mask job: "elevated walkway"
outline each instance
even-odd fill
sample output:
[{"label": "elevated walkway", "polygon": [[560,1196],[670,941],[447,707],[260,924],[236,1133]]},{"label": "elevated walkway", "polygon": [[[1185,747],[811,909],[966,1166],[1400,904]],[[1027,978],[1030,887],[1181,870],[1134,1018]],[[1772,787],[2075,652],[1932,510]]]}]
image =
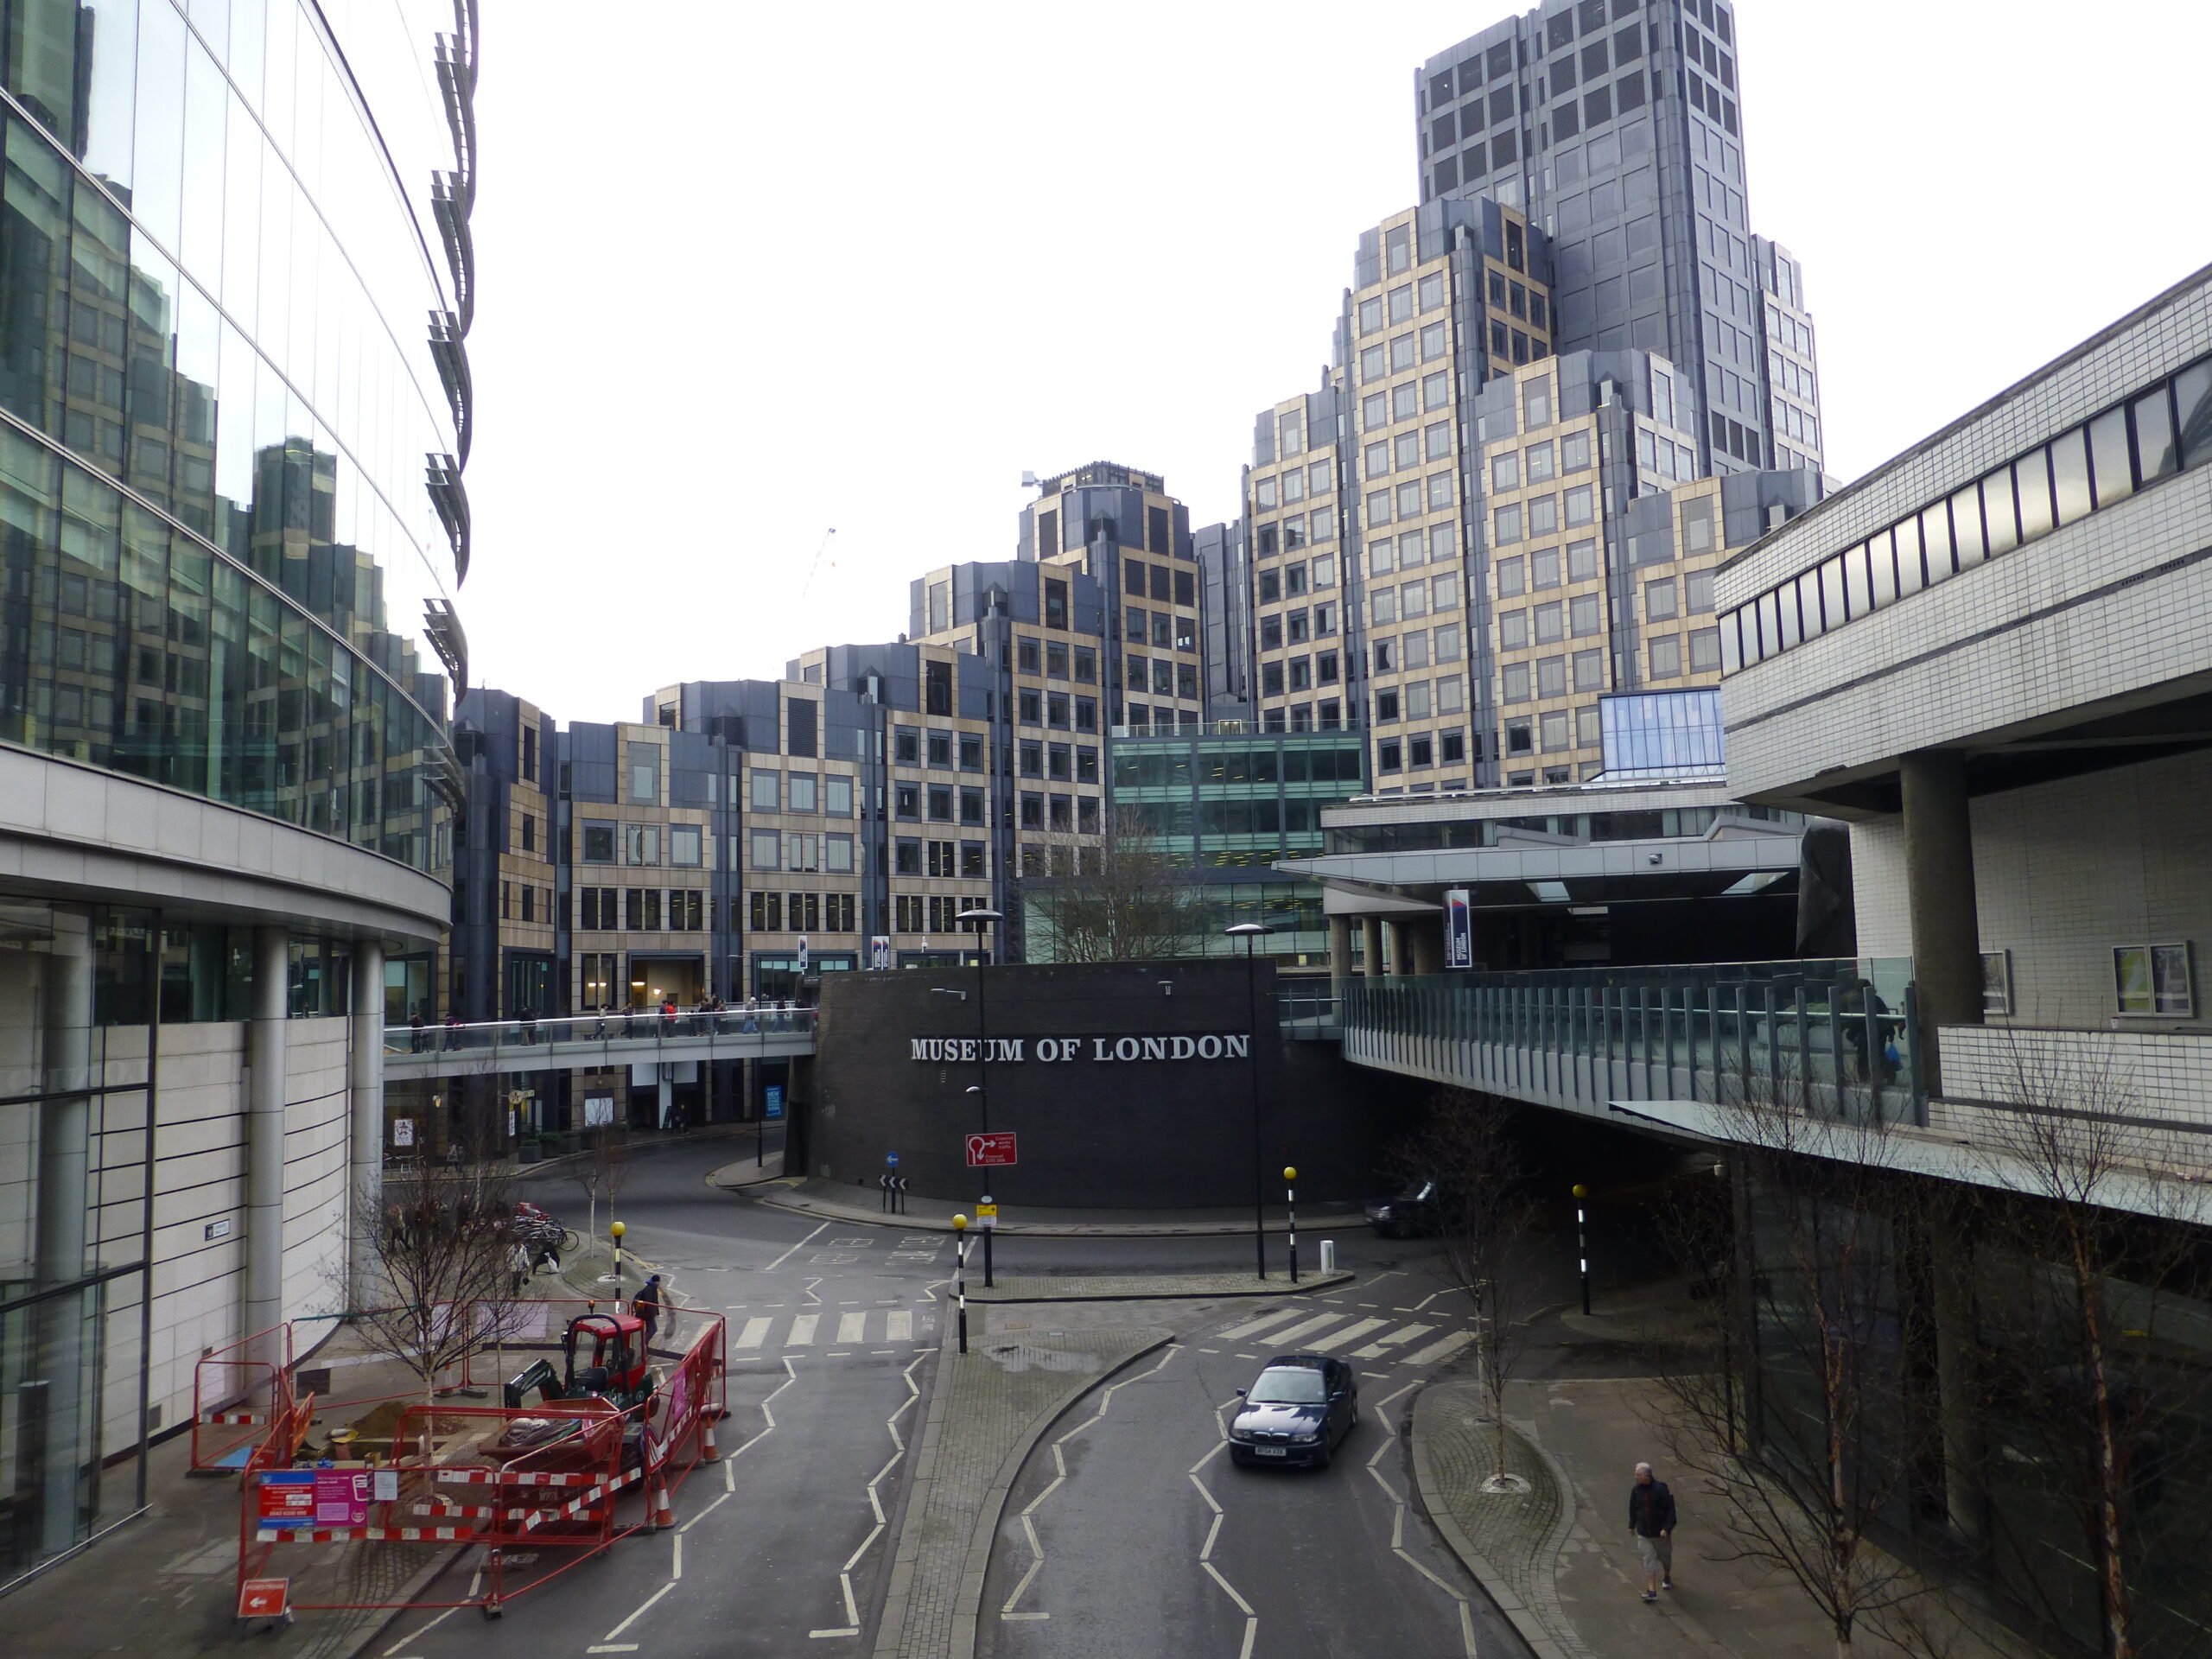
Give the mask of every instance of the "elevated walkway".
[{"label": "elevated walkway", "polygon": [[509,1020],[455,1026],[385,1028],[384,1071],[386,1083],[539,1071],[811,1057],[817,1051],[817,1011],[796,1008],[664,1015],[644,1013],[526,1021]]}]

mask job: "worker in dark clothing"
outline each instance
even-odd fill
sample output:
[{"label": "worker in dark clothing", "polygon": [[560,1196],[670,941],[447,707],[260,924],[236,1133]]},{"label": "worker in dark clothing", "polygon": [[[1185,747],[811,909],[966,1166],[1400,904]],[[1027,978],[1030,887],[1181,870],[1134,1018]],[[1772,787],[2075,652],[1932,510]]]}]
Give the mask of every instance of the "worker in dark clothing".
[{"label": "worker in dark clothing", "polygon": [[662,1310],[660,1275],[652,1274],[632,1299],[632,1312],[643,1321],[645,1347],[649,1353]]},{"label": "worker in dark clothing", "polygon": [[1676,1523],[1675,1503],[1667,1484],[1656,1480],[1649,1463],[1637,1463],[1629,1503],[1629,1520],[1646,1580],[1642,1599],[1656,1604],[1660,1588],[1671,1589],[1671,1536]]}]

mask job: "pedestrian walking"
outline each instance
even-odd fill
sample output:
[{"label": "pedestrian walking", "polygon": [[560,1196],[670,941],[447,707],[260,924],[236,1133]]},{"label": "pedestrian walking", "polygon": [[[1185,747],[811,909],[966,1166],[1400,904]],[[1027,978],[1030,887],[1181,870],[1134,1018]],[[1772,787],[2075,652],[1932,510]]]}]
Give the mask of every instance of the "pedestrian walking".
[{"label": "pedestrian walking", "polygon": [[420,1053],[424,1052],[426,1044],[425,1022],[421,1009],[418,1006],[410,1014],[410,1048],[412,1052]]},{"label": "pedestrian walking", "polygon": [[1656,1603],[1660,1589],[1674,1589],[1671,1575],[1672,1535],[1677,1522],[1675,1499],[1667,1484],[1656,1478],[1651,1464],[1637,1463],[1629,1503],[1629,1519],[1646,1581],[1642,1598],[1646,1603]]},{"label": "pedestrian walking", "polygon": [[632,1300],[632,1312],[644,1322],[644,1347],[649,1353],[662,1310],[659,1274],[651,1276]]},{"label": "pedestrian walking", "polygon": [[532,1273],[532,1262],[530,1249],[522,1240],[518,1239],[509,1253],[508,1264],[511,1278],[511,1296],[518,1298]]}]

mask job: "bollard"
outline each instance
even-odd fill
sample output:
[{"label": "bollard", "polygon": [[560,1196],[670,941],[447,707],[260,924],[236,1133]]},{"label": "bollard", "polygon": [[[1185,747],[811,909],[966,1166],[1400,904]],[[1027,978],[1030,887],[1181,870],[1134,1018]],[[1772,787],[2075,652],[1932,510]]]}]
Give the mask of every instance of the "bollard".
[{"label": "bollard", "polygon": [[957,1214],[951,1218],[957,1238],[956,1291],[958,1351],[963,1356],[968,1352],[968,1329],[964,1274],[967,1253],[966,1230],[969,1218],[963,1214]]},{"label": "bollard", "polygon": [[1335,1240],[1325,1239],[1319,1243],[1319,1271],[1325,1274],[1334,1273],[1337,1269]]}]

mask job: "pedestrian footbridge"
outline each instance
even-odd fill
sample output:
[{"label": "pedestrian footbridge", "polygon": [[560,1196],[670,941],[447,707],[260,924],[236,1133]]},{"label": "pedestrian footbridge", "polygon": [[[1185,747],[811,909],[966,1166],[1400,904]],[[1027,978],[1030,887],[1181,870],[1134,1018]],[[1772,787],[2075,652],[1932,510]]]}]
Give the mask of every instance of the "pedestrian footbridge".
[{"label": "pedestrian footbridge", "polygon": [[569,1018],[385,1028],[383,1069],[386,1083],[480,1076],[696,1062],[728,1062],[811,1057],[817,1051],[817,1011],[809,1007],[667,1014],[640,1011]]},{"label": "pedestrian footbridge", "polygon": [[1591,1116],[1636,1112],[1637,1103],[1724,1104],[1753,1096],[1905,1124],[1926,1121],[1912,1034],[1916,1011],[1909,959],[1825,959],[1683,966],[1442,974],[1338,980],[1335,999],[1344,1058],[1357,1065]]}]

